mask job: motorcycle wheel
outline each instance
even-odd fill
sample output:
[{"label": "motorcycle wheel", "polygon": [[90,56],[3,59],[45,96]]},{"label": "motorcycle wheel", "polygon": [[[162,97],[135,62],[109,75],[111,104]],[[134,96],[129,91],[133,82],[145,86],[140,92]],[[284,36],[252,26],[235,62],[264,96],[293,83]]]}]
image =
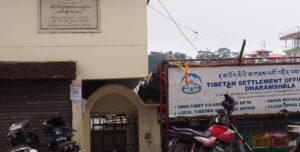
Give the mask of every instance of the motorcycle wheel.
[{"label": "motorcycle wheel", "polygon": [[36,134],[34,133],[29,133],[30,142],[29,145],[30,147],[39,151],[40,143],[40,142]]},{"label": "motorcycle wheel", "polygon": [[300,145],[297,145],[297,149],[296,147],[295,152],[300,152]]},{"label": "motorcycle wheel", "polygon": [[191,150],[191,145],[187,144],[179,144],[181,145],[176,146],[174,152],[190,152]]}]

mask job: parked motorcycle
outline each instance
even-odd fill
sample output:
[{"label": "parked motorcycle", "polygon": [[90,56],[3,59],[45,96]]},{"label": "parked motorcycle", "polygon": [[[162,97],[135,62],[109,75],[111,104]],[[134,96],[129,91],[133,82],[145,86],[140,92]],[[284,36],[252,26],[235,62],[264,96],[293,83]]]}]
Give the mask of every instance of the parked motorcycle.
[{"label": "parked motorcycle", "polygon": [[300,150],[300,145],[299,147],[300,139],[300,122],[288,122],[287,128],[288,134],[290,139],[289,144],[290,149],[289,152],[299,152]]},{"label": "parked motorcycle", "polygon": [[237,135],[239,138],[236,143],[240,152],[246,152],[246,150],[252,152],[251,147],[246,143],[241,135],[237,130],[231,115],[235,107],[235,100],[227,94],[224,94],[225,99],[222,103],[223,109],[217,111],[218,115],[211,119],[211,125],[207,131],[199,132],[189,128],[181,128],[171,127],[171,130],[168,131],[170,135],[171,139],[169,143],[169,152],[226,152],[226,147],[230,147],[231,144],[235,135]]},{"label": "parked motorcycle", "polygon": [[47,138],[48,143],[48,147],[52,150],[56,152],[79,152],[80,150],[79,146],[78,145],[77,146],[75,141],[72,141],[72,137],[74,136],[73,132],[74,130],[66,126],[66,125],[62,118],[53,118],[49,120],[44,122],[42,131],[43,130]]},{"label": "parked motorcycle", "polygon": [[9,151],[10,152],[38,152],[40,142],[37,136],[34,132],[24,130],[29,127],[30,121],[27,119],[20,122],[15,123],[10,126],[8,134],[9,141],[12,147]]}]

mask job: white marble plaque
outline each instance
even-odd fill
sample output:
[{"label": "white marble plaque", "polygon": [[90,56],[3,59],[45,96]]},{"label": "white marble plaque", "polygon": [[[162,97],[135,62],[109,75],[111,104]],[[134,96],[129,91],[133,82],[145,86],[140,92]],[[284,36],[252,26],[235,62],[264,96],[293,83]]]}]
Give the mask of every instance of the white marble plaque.
[{"label": "white marble plaque", "polygon": [[99,8],[98,0],[39,0],[39,32],[100,32],[99,25]]}]

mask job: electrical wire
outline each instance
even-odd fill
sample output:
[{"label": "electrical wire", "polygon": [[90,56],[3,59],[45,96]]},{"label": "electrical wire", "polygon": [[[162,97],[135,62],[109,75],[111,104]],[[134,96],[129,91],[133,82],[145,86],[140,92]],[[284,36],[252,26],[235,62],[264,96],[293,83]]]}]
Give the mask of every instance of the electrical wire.
[{"label": "electrical wire", "polygon": [[[222,39],[224,39],[232,41],[240,42],[243,40],[241,39],[229,38],[229,37],[213,34],[204,32],[200,32],[184,25],[177,22],[172,18],[168,17],[158,10],[153,7],[153,6],[149,4],[148,6],[154,11],[161,16],[166,19],[172,22],[173,22],[179,26],[194,33],[195,34],[196,34],[195,40],[196,38],[197,40],[198,34],[208,35],[206,36],[216,37]],[[261,44],[260,42],[250,41],[249,40],[246,42],[256,44]],[[280,45],[270,44],[269,45],[278,47]],[[159,1],[161,0],[157,0]]]},{"label": "electrical wire", "polygon": [[[148,6],[154,11],[166,19],[170,21],[173,21],[171,19],[162,13],[158,10],[153,7],[153,6],[149,4]],[[193,29],[183,25],[177,22],[176,23],[183,28],[192,32],[196,34],[198,34],[198,31],[194,30]]]},{"label": "electrical wire", "polygon": [[[195,46],[187,37],[184,32],[183,32],[179,26],[179,24],[174,20],[172,16],[167,9],[163,4],[161,1],[162,0],[158,0],[161,5],[167,13],[169,17],[174,23],[178,29],[184,37],[190,44],[194,49],[196,52],[197,53],[199,54],[199,51]],[[235,60],[231,60],[225,63],[235,62]],[[198,33],[197,30],[196,33]],[[205,60],[209,61],[206,59],[205,59]]]},{"label": "electrical wire", "polygon": [[[226,38],[226,37],[213,34],[202,32],[200,32],[188,27],[177,22],[176,23],[183,28],[192,32],[196,34],[201,33],[201,34],[210,36],[217,37],[224,39],[232,40],[237,41],[242,41],[237,39]],[[153,6],[149,4],[149,6],[150,8],[161,16],[170,21],[172,21],[171,19],[162,13],[158,10],[153,7]]]},{"label": "electrical wire", "polygon": [[167,9],[161,1],[162,0],[158,0],[161,5],[167,13],[169,17],[174,23],[180,32],[191,46],[192,46],[194,50],[198,53],[198,50],[194,44],[192,43],[181,29],[177,23],[173,18]]}]

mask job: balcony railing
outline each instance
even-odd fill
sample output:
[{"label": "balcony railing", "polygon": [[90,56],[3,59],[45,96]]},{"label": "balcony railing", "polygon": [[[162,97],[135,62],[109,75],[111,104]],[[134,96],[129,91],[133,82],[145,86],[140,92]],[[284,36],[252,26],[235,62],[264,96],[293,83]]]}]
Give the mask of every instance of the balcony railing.
[{"label": "balcony railing", "polygon": [[291,50],[298,49],[300,50],[300,45],[297,46],[293,45],[287,45],[289,46],[284,46],[283,49],[285,51]]},{"label": "balcony railing", "polygon": [[289,30],[288,30],[284,32],[280,33],[280,40],[282,40],[286,38],[295,34],[299,34],[300,36],[300,26],[297,27]]}]

